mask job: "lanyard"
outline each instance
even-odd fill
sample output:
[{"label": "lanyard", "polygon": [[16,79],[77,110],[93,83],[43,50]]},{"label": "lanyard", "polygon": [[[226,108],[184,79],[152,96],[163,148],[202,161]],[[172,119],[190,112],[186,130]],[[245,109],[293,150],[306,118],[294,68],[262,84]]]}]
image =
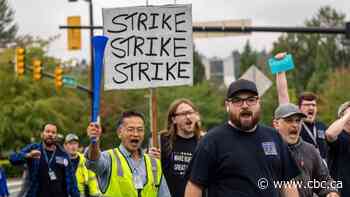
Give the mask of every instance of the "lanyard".
[{"label": "lanyard", "polygon": [[53,153],[50,158],[49,160],[48,157],[46,150],[44,149],[43,151],[45,160],[48,165],[48,167],[51,171],[51,166],[50,168],[53,159],[55,156],[56,151],[55,149]]},{"label": "lanyard", "polygon": [[314,123],[313,128],[313,134],[304,122],[302,124],[303,128],[304,127],[308,134],[311,138],[313,140],[314,144],[316,147],[318,146],[316,138],[317,138],[317,133],[316,126]]}]

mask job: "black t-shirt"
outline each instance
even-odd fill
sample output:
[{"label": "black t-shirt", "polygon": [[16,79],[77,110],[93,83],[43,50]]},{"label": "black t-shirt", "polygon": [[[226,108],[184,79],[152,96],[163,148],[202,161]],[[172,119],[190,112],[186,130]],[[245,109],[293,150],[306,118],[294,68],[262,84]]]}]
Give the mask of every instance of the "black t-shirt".
[{"label": "black t-shirt", "polygon": [[339,135],[337,140],[331,143],[329,143],[329,147],[328,164],[331,176],[333,177],[335,181],[342,181],[342,188],[338,188],[341,193],[341,196],[347,197],[350,196],[350,135],[346,132],[344,131]]},{"label": "black t-shirt", "polygon": [[162,152],[161,159],[163,172],[165,177],[172,197],[183,197],[187,181],[184,176],[191,159],[194,151],[196,147],[198,140],[194,137],[188,139],[177,136],[172,151],[168,152],[166,146],[169,141],[169,137],[163,136],[161,138]]},{"label": "black t-shirt", "polygon": [[[271,128],[260,125],[259,124],[254,132],[245,132],[235,128],[227,123],[212,129],[200,142],[194,154],[188,169],[188,176],[191,181],[208,189],[208,197],[226,197],[230,196],[239,197],[276,197],[280,195],[279,189],[273,188],[273,180],[286,181],[290,180],[299,174],[299,170],[289,151],[287,146],[282,140],[277,131]],[[268,187],[265,189],[259,189],[258,184],[259,180],[268,180]]]},{"label": "black t-shirt", "polygon": [[39,184],[38,197],[68,197],[67,190],[66,192],[65,170],[64,165],[60,164],[59,165],[56,161],[61,159],[62,160],[64,158],[52,154],[55,153],[52,151],[46,151],[48,158],[49,161],[52,156],[52,155],[54,156],[51,163],[50,168],[54,171],[56,178],[56,180],[50,180],[48,163],[45,159],[44,153],[42,152],[40,159],[39,174],[38,172],[39,180],[38,178]]},{"label": "black t-shirt", "polygon": [[[309,143],[314,145],[320,152],[321,156],[325,161],[327,157],[328,147],[325,137],[325,132],[327,129],[326,125],[321,122],[317,121],[313,124],[305,122],[304,123],[301,130],[301,134],[300,134],[303,140]],[[314,131],[316,134],[316,143],[310,135],[314,136]],[[306,125],[307,129],[306,129],[304,125]],[[308,133],[310,132],[311,134]]]}]

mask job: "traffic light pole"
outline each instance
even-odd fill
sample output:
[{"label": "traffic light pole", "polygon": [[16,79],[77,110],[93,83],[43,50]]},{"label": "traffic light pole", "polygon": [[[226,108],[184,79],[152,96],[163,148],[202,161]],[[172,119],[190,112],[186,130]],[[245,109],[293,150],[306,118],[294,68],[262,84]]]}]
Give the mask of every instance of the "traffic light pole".
[{"label": "traffic light pole", "polygon": [[[334,34],[345,34],[349,39],[350,37],[350,22],[347,22],[345,27],[343,28],[335,28],[313,27],[282,27],[264,26],[266,27],[260,26],[251,26],[229,27],[220,27],[222,26],[215,27],[197,26],[193,26],[193,32],[212,32],[210,33],[223,32],[232,33],[239,32],[243,33],[258,32],[270,32],[293,33],[311,33]],[[81,29],[103,29],[103,26],[59,26],[60,29],[72,29],[76,28]]]},{"label": "traffic light pole", "polygon": [[[92,91],[88,88],[82,85],[78,84],[77,84],[76,88],[89,94],[89,96],[92,96]],[[42,71],[41,74],[43,77],[52,78],[50,79],[55,79],[55,75],[51,73],[45,72]],[[32,67],[25,67],[26,70],[29,70],[33,72],[34,70],[34,68]]]}]

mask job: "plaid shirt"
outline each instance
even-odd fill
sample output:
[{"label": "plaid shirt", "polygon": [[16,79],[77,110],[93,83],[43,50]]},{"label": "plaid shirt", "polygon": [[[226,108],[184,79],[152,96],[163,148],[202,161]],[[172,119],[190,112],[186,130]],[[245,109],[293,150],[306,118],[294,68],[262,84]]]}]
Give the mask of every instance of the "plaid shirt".
[{"label": "plaid shirt", "polygon": [[[23,148],[19,153],[15,153],[11,154],[10,158],[10,162],[14,165],[22,165],[27,163],[28,167],[29,175],[29,189],[26,197],[36,197],[38,192],[39,184],[38,178],[39,176],[39,169],[40,159],[26,159],[24,155],[35,149],[40,151],[43,156],[43,144],[30,144]],[[56,155],[67,159],[68,163],[65,167],[65,171],[66,191],[68,191],[68,196],[73,197],[79,197],[80,195],[78,189],[73,167],[69,158],[66,152],[59,146],[57,146]]]}]

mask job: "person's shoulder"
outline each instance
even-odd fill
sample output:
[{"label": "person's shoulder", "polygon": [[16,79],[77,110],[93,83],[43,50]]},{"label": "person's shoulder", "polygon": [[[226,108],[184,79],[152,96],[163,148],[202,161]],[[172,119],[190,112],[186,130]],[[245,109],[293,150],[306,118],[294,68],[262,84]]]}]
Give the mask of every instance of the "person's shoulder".
[{"label": "person's shoulder", "polygon": [[324,123],[318,120],[317,119],[315,123],[317,128],[320,129],[326,130],[327,129],[327,125]]},{"label": "person's shoulder", "polygon": [[22,150],[30,151],[36,149],[37,150],[41,150],[43,146],[41,143],[33,143],[31,144],[27,144]]},{"label": "person's shoulder", "polygon": [[224,123],[219,125],[218,125],[209,130],[204,136],[203,134],[203,138],[214,138],[219,137],[226,134],[230,129],[229,128],[229,127],[228,123]]},{"label": "person's shoulder", "polygon": [[276,133],[276,129],[266,125],[259,123],[258,125],[258,129],[260,129],[268,132],[275,133]]},{"label": "person's shoulder", "polygon": [[210,129],[206,134],[201,137],[199,142],[201,146],[202,145],[216,144],[217,141],[222,141],[222,138],[223,140],[226,135],[227,137],[227,131],[229,131],[229,128],[227,123],[225,123],[216,126]]},{"label": "person's shoulder", "polygon": [[64,146],[58,145],[56,146],[58,151],[57,152],[58,155],[63,156],[67,158],[69,158],[69,155],[68,154],[63,147]]},{"label": "person's shoulder", "polygon": [[275,138],[277,138],[275,137],[280,138],[280,135],[276,129],[266,125],[262,124],[258,124],[257,126],[257,130],[258,129],[260,134],[264,135],[268,135],[273,137]]},{"label": "person's shoulder", "polygon": [[42,143],[31,143],[33,144],[28,144],[27,147],[29,147],[33,149],[41,148],[43,146]]},{"label": "person's shoulder", "polygon": [[303,140],[301,141],[301,145],[305,152],[315,154],[319,154],[318,150],[315,148],[315,146],[310,143]]},{"label": "person's shoulder", "polygon": [[350,140],[350,134],[348,134],[345,130],[341,130],[343,131],[339,134],[338,139],[340,141],[349,142]]}]

